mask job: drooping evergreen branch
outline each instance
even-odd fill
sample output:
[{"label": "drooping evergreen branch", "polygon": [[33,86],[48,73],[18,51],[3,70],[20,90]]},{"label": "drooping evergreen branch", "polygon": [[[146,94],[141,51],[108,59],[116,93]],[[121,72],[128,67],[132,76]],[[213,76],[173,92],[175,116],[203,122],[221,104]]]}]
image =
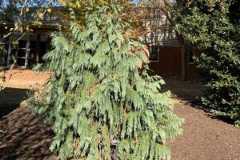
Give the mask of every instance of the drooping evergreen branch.
[{"label": "drooping evergreen branch", "polygon": [[[136,41],[124,36],[125,29],[130,25],[119,17],[122,7],[116,4],[98,7],[85,15],[86,25],[83,30],[75,21],[71,22],[70,33],[66,34],[59,33],[54,36],[53,43],[53,50],[49,52],[46,58],[50,60],[49,68],[54,72],[54,77],[50,82],[46,91],[41,101],[35,101],[36,109],[49,120],[54,124],[53,128],[55,135],[51,148],[52,150],[57,152],[61,159],[70,159],[68,158],[96,160],[101,159],[110,160],[114,157],[120,160],[137,160],[170,159],[170,151],[166,145],[166,141],[173,138],[182,132],[181,125],[183,121],[173,113],[168,92],[162,92],[163,80],[158,76],[150,76],[147,71],[147,66],[139,65],[148,62],[148,61],[143,49],[143,45]],[[139,66],[143,66],[140,70]]]}]

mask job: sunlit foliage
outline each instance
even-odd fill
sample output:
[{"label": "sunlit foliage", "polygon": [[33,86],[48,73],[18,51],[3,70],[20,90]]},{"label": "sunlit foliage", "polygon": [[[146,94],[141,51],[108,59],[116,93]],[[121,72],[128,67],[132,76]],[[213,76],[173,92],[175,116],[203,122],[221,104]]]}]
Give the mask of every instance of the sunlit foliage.
[{"label": "sunlit foliage", "polygon": [[158,76],[152,76],[148,74],[148,60],[143,48],[145,47],[135,39],[137,37],[131,36],[125,32],[134,32],[131,20],[126,20],[126,6],[130,6],[129,2],[119,1],[88,1],[87,4],[81,4],[86,1],[71,1],[67,3],[63,0],[61,3],[69,8],[71,17],[69,21],[69,28],[63,32],[56,33],[52,41],[53,49],[47,54],[46,58],[50,61],[49,65],[49,69],[53,72],[53,76],[48,85],[43,95],[33,103],[37,111],[46,119],[53,124],[53,129],[55,136],[52,144],[51,149],[57,153],[61,159],[75,159],[104,160],[116,159],[123,160],[143,160],[170,159],[170,151],[166,144],[167,140],[174,138],[182,132],[181,125],[183,121],[173,113],[168,91],[163,93],[162,88],[164,81]]}]

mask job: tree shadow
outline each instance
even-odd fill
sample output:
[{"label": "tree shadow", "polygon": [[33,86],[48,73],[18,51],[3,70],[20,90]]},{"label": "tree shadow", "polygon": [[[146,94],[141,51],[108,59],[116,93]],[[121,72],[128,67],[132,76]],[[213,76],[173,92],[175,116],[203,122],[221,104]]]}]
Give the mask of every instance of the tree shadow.
[{"label": "tree shadow", "polygon": [[209,114],[209,116],[212,120],[213,119],[219,120],[231,125],[234,125],[234,120],[233,120],[230,118],[226,116],[222,116],[213,114]]},{"label": "tree shadow", "polygon": [[226,116],[222,116],[214,114],[209,108],[205,107],[201,104],[201,98],[205,89],[204,84],[199,81],[185,81],[169,77],[165,77],[164,79],[166,83],[165,87],[164,85],[164,90],[170,90],[172,94],[173,97],[178,99],[184,102],[184,105],[187,105],[197,109],[202,110],[206,113],[206,115],[212,119],[216,119],[232,125],[234,124],[234,121],[230,119],[230,118]]},{"label": "tree shadow", "polygon": [[170,90],[172,94],[172,96],[177,98],[183,100],[193,103],[195,105],[201,104],[200,103],[200,98],[203,94],[204,89],[204,85],[199,81],[195,80],[196,81],[186,81],[180,80],[176,78],[168,77],[164,77],[166,84],[163,89],[166,90]]},{"label": "tree shadow", "polygon": [[17,108],[21,102],[29,97],[28,90],[19,89],[5,88],[5,89],[0,91],[0,119],[4,116],[8,114]]}]

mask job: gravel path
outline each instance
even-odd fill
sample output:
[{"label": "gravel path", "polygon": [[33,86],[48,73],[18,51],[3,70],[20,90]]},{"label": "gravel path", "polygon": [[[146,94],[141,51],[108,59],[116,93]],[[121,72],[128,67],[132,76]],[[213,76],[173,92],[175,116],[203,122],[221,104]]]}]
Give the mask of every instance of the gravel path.
[{"label": "gravel path", "polygon": [[192,107],[191,104],[186,103],[186,101],[182,101],[178,100],[175,106],[175,112],[181,117],[185,118],[184,130],[184,134],[176,139],[171,143],[172,155],[172,160],[240,160],[240,129],[236,128],[232,125],[227,123],[220,120],[211,118],[207,113],[201,110]]}]

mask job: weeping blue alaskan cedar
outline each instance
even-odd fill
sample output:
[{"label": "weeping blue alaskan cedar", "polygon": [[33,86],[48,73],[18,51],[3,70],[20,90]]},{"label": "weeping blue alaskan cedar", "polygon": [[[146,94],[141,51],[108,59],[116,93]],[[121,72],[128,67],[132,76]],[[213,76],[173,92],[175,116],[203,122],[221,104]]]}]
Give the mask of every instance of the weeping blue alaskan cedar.
[{"label": "weeping blue alaskan cedar", "polygon": [[70,33],[66,34],[61,33],[57,33],[52,40],[53,49],[48,53],[46,58],[50,61],[49,66],[54,74],[47,87],[40,101],[35,101],[36,109],[41,114],[53,124],[53,130],[55,134],[51,149],[57,153],[61,159],[72,159],[105,160],[115,159],[122,160],[151,160],[170,159],[170,150],[166,145],[166,141],[175,137],[182,132],[181,126],[182,120],[173,113],[168,92],[163,92],[161,87],[165,82],[158,76],[150,76],[148,73],[148,59],[144,50],[144,46],[136,40],[124,36],[126,28],[131,27],[129,23],[119,17],[122,7],[113,3],[112,5],[98,7],[93,11],[86,13],[85,22],[86,25],[83,30],[76,22],[71,22]]}]

